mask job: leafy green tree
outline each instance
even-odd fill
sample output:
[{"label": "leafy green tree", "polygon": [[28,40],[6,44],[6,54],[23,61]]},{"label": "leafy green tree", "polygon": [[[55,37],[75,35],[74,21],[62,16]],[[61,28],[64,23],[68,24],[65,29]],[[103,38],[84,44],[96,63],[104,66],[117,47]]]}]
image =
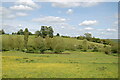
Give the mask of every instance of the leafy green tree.
[{"label": "leafy green tree", "polygon": [[29,35],[33,35],[32,32],[29,32]]},{"label": "leafy green tree", "polygon": [[48,34],[50,38],[53,38],[53,32],[54,32],[51,26],[49,27],[48,28]]},{"label": "leafy green tree", "polygon": [[34,41],[35,45],[35,47],[38,51],[39,49],[42,54],[44,54],[45,49],[46,51],[45,40],[43,38],[39,37],[37,37],[37,39],[36,37]]},{"label": "leafy green tree", "polygon": [[12,35],[17,35],[17,33],[16,32],[12,32]]},{"label": "leafy green tree", "polygon": [[24,35],[24,31],[21,29],[16,33],[19,35]]},{"label": "leafy green tree", "polygon": [[52,49],[55,53],[59,53],[64,51],[65,49],[65,44],[63,38],[59,37],[54,37],[52,40]]},{"label": "leafy green tree", "polygon": [[35,37],[39,37],[41,35],[40,31],[36,31],[35,33]]},{"label": "leafy green tree", "polygon": [[84,34],[87,40],[90,41],[92,37],[92,34],[88,33],[86,33]]},{"label": "leafy green tree", "polygon": [[3,34],[5,34],[5,32],[2,28],[2,30],[0,30],[0,35]]},{"label": "leafy green tree", "polygon": [[82,45],[83,51],[87,51],[88,49],[88,41],[85,39],[84,39],[82,44],[83,46]]},{"label": "leafy green tree", "polygon": [[25,28],[24,35],[24,46],[27,50],[27,46],[29,35],[29,33],[28,28]]},{"label": "leafy green tree", "polygon": [[40,31],[41,37],[46,38],[44,37],[49,36],[51,38],[53,38],[53,32],[54,32],[51,26],[49,27],[45,26],[41,26],[41,30]]},{"label": "leafy green tree", "polygon": [[46,37],[48,33],[48,29],[47,26],[41,26],[41,31],[40,29],[41,35],[41,37],[45,38]]},{"label": "leafy green tree", "polygon": [[86,39],[85,38],[84,36],[78,36],[77,39],[82,40]]},{"label": "leafy green tree", "polygon": [[60,34],[58,32],[56,36],[60,36]]},{"label": "leafy green tree", "polygon": [[15,43],[17,50],[22,50],[24,47],[24,41],[22,37],[18,35],[15,37]]},{"label": "leafy green tree", "polygon": [[45,40],[46,47],[48,50],[52,50],[52,38],[46,37]]},{"label": "leafy green tree", "polygon": [[104,49],[103,49],[106,55],[107,54],[111,54],[111,47],[107,45],[104,45]]}]

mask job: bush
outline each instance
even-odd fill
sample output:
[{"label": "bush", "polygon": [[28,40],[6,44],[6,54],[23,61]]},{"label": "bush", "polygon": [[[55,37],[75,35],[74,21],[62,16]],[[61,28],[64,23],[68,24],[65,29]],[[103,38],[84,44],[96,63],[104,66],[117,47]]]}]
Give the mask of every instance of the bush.
[{"label": "bush", "polygon": [[97,46],[94,46],[94,47],[92,51],[94,52],[98,52],[99,50]]},{"label": "bush", "polygon": [[53,51],[56,53],[62,52],[66,49],[65,48],[64,44],[65,45],[63,38],[59,37],[54,37],[52,40],[52,46],[51,46]]},{"label": "bush", "polygon": [[64,47],[65,45],[65,50],[69,50],[76,51],[74,50],[79,49],[79,45],[80,45],[78,40],[77,39],[69,38],[63,38],[64,40],[64,44],[65,42]]},{"label": "bush", "polygon": [[110,46],[106,46],[105,44],[103,51],[104,49],[105,54],[111,54],[111,47]]},{"label": "bush", "polygon": [[51,50],[52,50],[52,38],[46,37],[45,40],[46,49]]},{"label": "bush", "polygon": [[28,46],[27,49],[27,51],[25,52],[30,53],[34,53],[35,49],[33,46]]},{"label": "bush", "polygon": [[87,51],[88,49],[88,43],[86,39],[84,39],[82,44],[83,46],[82,45],[83,51]]},{"label": "bush", "polygon": [[118,53],[118,45],[119,44],[115,43],[111,46],[111,49],[112,53]]},{"label": "bush", "polygon": [[39,51],[43,54],[46,49],[45,41],[46,40],[41,37],[37,37],[39,38],[35,38],[34,42],[35,44],[34,45],[36,50],[41,50]]}]

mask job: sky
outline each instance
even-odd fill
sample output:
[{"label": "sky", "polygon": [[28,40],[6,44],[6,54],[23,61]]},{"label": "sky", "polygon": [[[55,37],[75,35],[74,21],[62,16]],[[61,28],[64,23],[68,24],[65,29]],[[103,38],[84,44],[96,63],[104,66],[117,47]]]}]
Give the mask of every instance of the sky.
[{"label": "sky", "polygon": [[70,36],[74,37],[77,36],[84,35],[84,33],[91,33],[93,37],[108,39],[114,39],[118,38],[118,2],[35,2],[31,0],[26,0],[24,3],[23,0],[18,0],[14,2],[3,2],[1,7],[0,5],[0,12],[2,19],[1,24],[3,30],[8,33],[17,32],[18,30],[27,28],[33,33],[41,28],[40,26],[52,26],[52,27],[54,30],[54,34],[55,36],[58,32],[61,35]]}]

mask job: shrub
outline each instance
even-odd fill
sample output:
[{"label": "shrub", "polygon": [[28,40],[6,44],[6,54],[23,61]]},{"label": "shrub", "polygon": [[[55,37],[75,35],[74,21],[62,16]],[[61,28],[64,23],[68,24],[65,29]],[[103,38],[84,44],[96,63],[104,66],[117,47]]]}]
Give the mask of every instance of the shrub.
[{"label": "shrub", "polygon": [[54,37],[52,40],[52,46],[51,46],[53,51],[56,53],[63,52],[65,50],[65,46],[63,45],[65,45],[64,40],[60,37]]},{"label": "shrub", "polygon": [[46,49],[45,43],[45,39],[44,39],[40,37],[37,38],[36,37],[34,41],[35,45],[34,43],[35,47],[35,49],[41,50],[39,51],[43,54]]},{"label": "shrub", "polygon": [[86,39],[84,39],[82,44],[83,46],[82,45],[83,51],[87,51],[88,49],[88,43]]},{"label": "shrub", "polygon": [[112,53],[118,53],[118,45],[119,44],[115,43],[111,46],[111,49]]},{"label": "shrub", "polygon": [[18,50],[22,50],[24,47],[24,42],[22,37],[17,35],[14,39],[15,41],[15,48]]},{"label": "shrub", "polygon": [[48,50],[52,50],[52,38],[46,37],[45,39],[45,43],[46,47]]},{"label": "shrub", "polygon": [[33,46],[32,47],[31,45],[27,47],[27,51],[25,52],[30,53],[34,53],[34,49],[35,50]]},{"label": "shrub", "polygon": [[94,46],[94,47],[92,51],[94,52],[98,52],[99,50],[97,46]]},{"label": "shrub", "polygon": [[103,51],[104,49],[105,54],[111,54],[111,47],[110,46],[106,46],[105,44]]},{"label": "shrub", "polygon": [[67,38],[63,38],[64,40],[65,45],[64,43],[64,45],[66,50],[70,50],[75,51],[77,49],[79,49],[79,45],[78,47],[79,43],[77,39]]}]

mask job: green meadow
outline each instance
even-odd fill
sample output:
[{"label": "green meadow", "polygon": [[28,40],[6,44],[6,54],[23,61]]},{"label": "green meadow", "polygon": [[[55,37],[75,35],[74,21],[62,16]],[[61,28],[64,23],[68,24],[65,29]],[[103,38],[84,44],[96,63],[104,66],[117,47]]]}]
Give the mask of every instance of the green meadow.
[{"label": "green meadow", "polygon": [[[2,78],[117,78],[118,76],[118,65],[117,46],[113,45],[114,43],[108,41],[110,40],[106,40],[106,42],[109,42],[109,44],[103,44],[101,38],[101,43],[99,43],[92,41],[87,40],[87,38],[83,40],[71,37],[54,36],[53,38],[47,37],[43,38],[39,36],[37,37],[34,35],[29,35],[27,42],[28,43],[25,43],[25,38],[26,35],[2,35],[2,41],[0,41],[0,42],[2,45],[1,49],[2,51],[1,55],[2,53]],[[97,40],[99,39],[92,38],[90,39]],[[25,44],[26,44],[26,48],[25,45]]]},{"label": "green meadow", "polygon": [[[112,55],[107,55],[102,52],[89,52],[71,51],[65,51],[61,54],[42,54],[32,53],[28,53],[17,51],[4,51],[6,52],[2,52],[2,77],[5,78],[117,78],[118,76],[118,58],[116,55],[110,54]],[[50,51],[46,51],[46,53],[48,52]]]}]

